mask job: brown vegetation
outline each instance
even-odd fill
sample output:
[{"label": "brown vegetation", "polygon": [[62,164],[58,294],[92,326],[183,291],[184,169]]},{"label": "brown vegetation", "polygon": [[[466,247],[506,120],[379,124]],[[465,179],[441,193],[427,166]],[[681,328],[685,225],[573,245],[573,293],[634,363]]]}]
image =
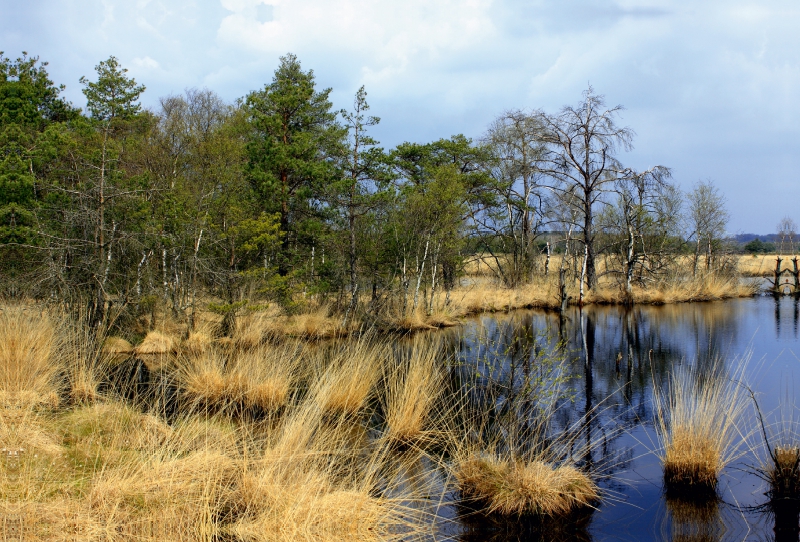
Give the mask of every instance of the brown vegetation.
[{"label": "brown vegetation", "polygon": [[[12,307],[0,312],[0,440],[4,445],[0,491],[0,511],[11,524],[24,526],[25,540],[186,540],[209,541],[222,538],[271,541],[398,540],[426,529],[427,519],[413,504],[430,491],[423,482],[390,473],[409,470],[401,465],[419,460],[415,454],[395,459],[383,441],[367,439],[366,420],[351,419],[345,424],[328,424],[325,412],[330,409],[352,411],[363,406],[379,383],[389,349],[368,339],[340,345],[324,360],[328,370],[314,372],[331,377],[301,396],[291,394],[303,375],[298,360],[322,361],[322,355],[306,356],[300,344],[262,345],[246,350],[209,347],[207,352],[164,364],[195,405],[202,404],[224,412],[210,416],[208,409],[184,411],[170,424],[156,411],[143,411],[112,396],[99,396],[91,378],[80,387],[69,355],[56,355],[56,345],[78,342],[72,327],[53,324],[47,313]],[[232,405],[265,409],[284,409],[273,425],[243,419],[225,407]],[[103,348],[99,346],[95,355],[87,348],[77,351],[92,376]],[[343,387],[345,370],[361,371],[350,375],[366,392]],[[360,427],[364,438],[353,441],[353,429]],[[71,402],[58,402],[59,395],[73,397]]]},{"label": "brown vegetation", "polygon": [[455,468],[455,474],[459,489],[465,498],[477,501],[489,512],[509,516],[555,516],[566,515],[577,510],[593,506],[599,499],[599,489],[588,476],[571,465],[556,465],[537,460],[527,462],[503,460],[489,455],[481,456],[472,455],[458,461]]},{"label": "brown vegetation", "polygon": [[387,376],[385,403],[386,438],[393,444],[402,445],[411,445],[419,443],[431,436],[430,424],[437,402],[443,391],[444,371],[440,355],[440,347],[435,341],[420,339],[413,341],[408,351],[404,354],[404,358]]},{"label": "brown vegetation", "polygon": [[748,405],[744,389],[740,382],[747,360],[736,360],[733,364],[736,368],[733,374],[725,374],[722,360],[717,360],[707,367],[677,367],[672,372],[666,392],[657,393],[656,402],[657,427],[663,448],[664,481],[668,492],[681,493],[688,491],[694,494],[713,494],[716,489],[719,475],[724,467],[743,452],[734,445],[735,439],[742,434],[741,419]]}]

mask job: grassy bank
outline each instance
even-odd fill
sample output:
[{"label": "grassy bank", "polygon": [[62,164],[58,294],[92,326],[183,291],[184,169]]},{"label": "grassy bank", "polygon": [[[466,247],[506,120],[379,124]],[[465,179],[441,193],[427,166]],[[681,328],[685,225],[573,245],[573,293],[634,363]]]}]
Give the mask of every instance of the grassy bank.
[{"label": "grassy bank", "polygon": [[[493,406],[465,405],[466,395],[481,394],[478,381],[456,389],[450,385],[461,364],[453,364],[439,342],[423,335],[401,341],[372,333],[322,343],[289,339],[252,344],[237,336],[225,341],[201,339],[199,335],[180,340],[164,332],[152,332],[136,346],[118,338],[91,337],[84,322],[75,322],[56,310],[17,305],[0,308],[0,440],[3,444],[0,486],[0,510],[6,520],[24,527],[25,540],[118,540],[265,541],[412,540],[429,535],[435,528],[436,509],[458,489],[473,508],[479,504],[489,514],[529,515],[569,524],[573,510],[593,507],[600,496],[592,477],[560,454],[530,456],[492,455],[499,445],[470,440],[478,425],[496,417]],[[536,394],[555,401],[562,389],[559,364],[548,377],[538,376],[534,395],[518,398],[528,406]],[[548,440],[547,431],[538,431],[536,439]],[[507,490],[490,491],[497,483]]]},{"label": "grassy bank", "polygon": [[[115,359],[107,354],[78,360],[67,347],[75,341],[79,330],[40,310],[6,306],[0,313],[0,435],[3,445],[0,509],[7,524],[19,525],[25,540],[266,540],[401,540],[426,531],[431,523],[424,506],[431,491],[427,482],[410,474],[423,452],[391,453],[387,440],[370,434],[370,397],[390,393],[380,382],[388,363],[386,347],[366,340],[341,345],[323,354],[293,344],[227,352],[220,345],[188,357],[165,356],[158,368],[167,385],[177,390],[178,404],[169,406],[162,396],[131,402],[101,383]],[[76,362],[90,363],[92,378],[74,378]],[[412,348],[408,353],[409,363],[431,355]],[[409,397],[397,397],[400,404],[415,402]],[[402,389],[400,395],[418,393],[413,389]],[[84,388],[94,382],[91,394]]]}]

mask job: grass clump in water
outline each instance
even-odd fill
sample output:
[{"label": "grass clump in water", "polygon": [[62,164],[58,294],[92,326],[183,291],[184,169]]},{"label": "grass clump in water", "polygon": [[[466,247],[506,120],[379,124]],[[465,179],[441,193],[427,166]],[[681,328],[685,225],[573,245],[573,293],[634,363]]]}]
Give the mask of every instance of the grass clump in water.
[{"label": "grass clump in water", "polygon": [[658,434],[662,445],[661,457],[664,473],[664,484],[668,494],[704,495],[711,497],[715,495],[719,477],[724,467],[743,453],[735,444],[741,433],[741,421],[748,404],[744,386],[740,382],[747,360],[734,360],[731,365],[735,367],[733,374],[727,373],[723,360],[716,358],[706,367],[693,367],[681,366],[672,371],[666,391],[656,394],[655,401]]},{"label": "grass clump in water", "polygon": [[429,337],[420,337],[413,340],[408,350],[402,353],[400,361],[388,375],[385,386],[385,404],[384,409],[386,428],[385,438],[392,444],[399,446],[409,446],[421,443],[432,438],[433,415],[436,414],[437,404],[443,392],[444,374],[444,364],[440,345]]},{"label": "grass clump in water", "polygon": [[567,356],[560,344],[542,346],[543,339],[521,341],[509,335],[513,343],[490,343],[479,336],[476,366],[466,365],[461,377],[466,380],[462,422],[454,433],[464,435],[453,451],[452,472],[464,506],[491,517],[529,519],[546,530],[579,523],[591,513],[601,498],[592,470],[581,469],[592,443],[581,443],[580,438],[586,437],[590,413],[575,423],[563,425],[559,420],[559,406],[572,394],[571,379],[567,375]]},{"label": "grass clump in water", "polygon": [[375,390],[376,385],[383,373],[391,353],[388,344],[377,342],[370,333],[354,340],[340,341],[328,348],[328,352],[318,351],[316,358],[316,371],[322,373],[315,377],[316,381],[312,390],[320,408],[323,412],[342,415],[354,415],[365,407]]},{"label": "grass clump in water", "polygon": [[458,462],[455,471],[455,476],[462,495],[480,504],[486,511],[506,516],[564,516],[576,510],[593,506],[599,499],[599,490],[590,477],[573,466],[568,464],[557,466],[541,460],[523,461],[513,461],[490,456],[472,456]]}]

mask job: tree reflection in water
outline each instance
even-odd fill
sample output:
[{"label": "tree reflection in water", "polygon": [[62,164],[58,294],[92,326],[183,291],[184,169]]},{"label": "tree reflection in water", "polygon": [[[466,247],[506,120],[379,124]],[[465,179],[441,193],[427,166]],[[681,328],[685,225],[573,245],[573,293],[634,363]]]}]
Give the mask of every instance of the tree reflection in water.
[{"label": "tree reflection in water", "polygon": [[[538,311],[520,312],[503,316],[475,318],[453,334],[454,348],[461,363],[458,378],[463,386],[471,375],[480,375],[468,396],[471,409],[492,407],[499,413],[527,380],[545,351],[561,351],[566,358],[571,396],[562,399],[552,414],[550,429],[556,433],[569,433],[576,450],[581,450],[580,465],[600,474],[605,501],[585,525],[574,526],[567,539],[590,540],[594,532],[602,533],[612,518],[622,518],[628,505],[632,516],[640,506],[642,518],[628,527],[630,540],[658,539],[689,540],[724,540],[724,533],[741,532],[742,512],[718,514],[719,510],[661,500],[662,505],[641,500],[643,493],[633,487],[660,486],[660,466],[653,452],[652,427],[654,414],[652,405],[653,387],[665,385],[672,366],[688,363],[707,367],[716,356],[732,360],[744,348],[737,337],[752,335],[760,322],[749,317],[747,302],[762,305],[766,298],[739,302],[686,304],[667,306],[602,307],[594,306],[571,310],[562,320],[557,314]],[[547,540],[534,527],[499,523],[495,520],[477,515],[464,519],[462,540]],[[536,425],[524,417],[537,415],[536,408],[521,408],[517,413],[521,425]],[[780,335],[780,305],[775,305],[776,333]],[[794,336],[797,337],[797,303],[793,303]],[[506,426],[497,425],[483,430],[513,432]],[[525,447],[518,430],[514,446]],[[546,534],[557,537],[555,529]],[[500,414],[494,420],[502,425]]]}]

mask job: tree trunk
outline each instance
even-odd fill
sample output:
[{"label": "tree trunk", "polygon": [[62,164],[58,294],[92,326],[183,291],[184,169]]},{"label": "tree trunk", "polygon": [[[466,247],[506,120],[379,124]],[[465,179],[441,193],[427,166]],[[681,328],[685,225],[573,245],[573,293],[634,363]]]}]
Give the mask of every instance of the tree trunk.
[{"label": "tree trunk", "polygon": [[418,305],[418,300],[420,287],[421,283],[428,252],[430,240],[430,236],[429,235],[426,241],[422,262],[420,268],[418,269],[417,280],[413,301],[412,314],[414,314]]},{"label": "tree trunk", "polygon": [[700,246],[701,239],[699,233],[698,233],[694,258],[693,267],[693,277],[696,277],[697,273],[698,263],[699,258]]},{"label": "tree trunk", "polygon": [[593,241],[593,212],[591,206],[591,192],[585,193],[586,203],[584,210],[584,233],[585,255],[586,277],[586,284],[589,289],[593,289],[596,285],[595,255]]},{"label": "tree trunk", "polygon": [[195,243],[192,266],[192,270],[190,300],[190,310],[188,331],[192,333],[195,329],[196,319],[196,301],[198,256],[200,244],[203,236],[203,229],[201,229]]}]

